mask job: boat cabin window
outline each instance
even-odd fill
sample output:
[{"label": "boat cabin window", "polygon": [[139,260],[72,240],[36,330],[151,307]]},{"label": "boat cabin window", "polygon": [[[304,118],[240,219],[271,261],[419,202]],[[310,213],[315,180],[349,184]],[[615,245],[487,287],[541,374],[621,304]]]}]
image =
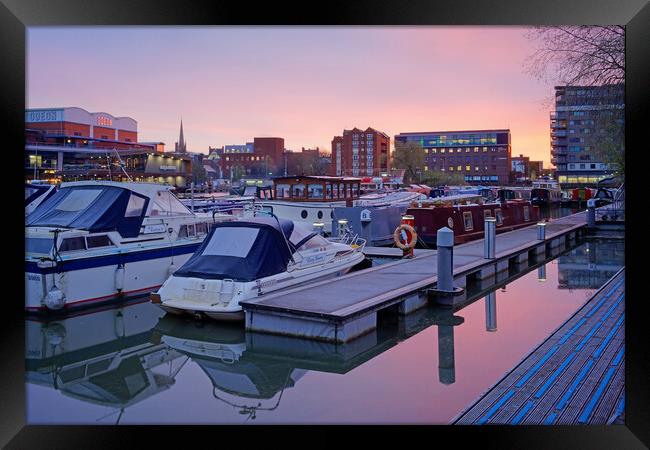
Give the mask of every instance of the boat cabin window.
[{"label": "boat cabin window", "polygon": [[530,219],[530,211],[528,206],[524,206],[523,211],[524,217],[524,221],[529,221]]},{"label": "boat cabin window", "polygon": [[86,241],[88,249],[102,247],[115,246],[111,240],[108,235],[96,235],[94,236],[86,236]]},{"label": "boat cabin window", "polygon": [[256,196],[257,192],[257,187],[255,186],[246,186],[243,194],[245,196]]},{"label": "boat cabin window", "polygon": [[71,251],[86,250],[86,244],[85,240],[83,236],[74,237],[68,238],[63,239],[59,247],[59,251],[62,252]]},{"label": "boat cabin window", "polygon": [[310,198],[321,199],[323,198],[323,186],[319,184],[308,184],[308,190],[307,190],[309,199]]},{"label": "boat cabin window", "polygon": [[169,191],[158,191],[153,198],[153,202],[150,214],[151,216],[172,215],[192,215],[191,211],[186,207]]},{"label": "boat cabin window", "polygon": [[276,185],[277,194],[277,198],[289,198],[290,196],[290,185],[288,184],[280,184]]},{"label": "boat cabin window", "polygon": [[303,184],[294,184],[296,185],[292,185],[292,192],[291,197],[296,198],[301,198],[305,196],[304,191],[305,193],[305,185]]},{"label": "boat cabin window", "polygon": [[469,231],[473,230],[473,220],[472,213],[469,211],[465,211],[467,212],[463,212],[463,216],[464,224],[465,231]]},{"label": "boat cabin window", "polygon": [[178,236],[179,238],[183,238],[192,237],[196,236],[196,229],[194,224],[185,224],[180,226]]},{"label": "boat cabin window", "polygon": [[199,234],[206,234],[207,232],[207,224],[203,222],[201,223],[197,223],[196,226],[196,233]]},{"label": "boat cabin window", "polygon": [[125,213],[124,217],[139,217],[142,215],[143,209],[145,205],[146,199],[142,197],[132,194],[130,196]]},{"label": "boat cabin window", "polygon": [[50,254],[53,247],[53,238],[43,238],[29,237],[25,239],[25,249],[26,253]]},{"label": "boat cabin window", "polygon": [[496,208],[494,211],[496,220],[496,225],[502,225],[503,223],[503,218],[502,211],[500,208]]},{"label": "boat cabin window", "polygon": [[256,240],[259,233],[259,228],[241,227],[220,227],[215,230],[203,251],[202,255],[229,256],[244,258],[247,256]]},{"label": "boat cabin window", "polygon": [[55,207],[56,210],[70,212],[77,212],[85,209],[104,191],[101,189],[78,189],[70,192],[68,196]]}]

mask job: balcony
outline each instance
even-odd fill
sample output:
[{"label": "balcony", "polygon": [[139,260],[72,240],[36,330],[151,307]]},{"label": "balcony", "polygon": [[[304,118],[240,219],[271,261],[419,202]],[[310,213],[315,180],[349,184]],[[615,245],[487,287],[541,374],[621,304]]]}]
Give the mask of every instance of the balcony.
[{"label": "balcony", "polygon": [[567,136],[567,131],[565,130],[556,130],[558,131],[553,131],[551,132],[551,136],[552,138],[565,137]]},{"label": "balcony", "polygon": [[551,145],[555,147],[561,146],[566,147],[567,145],[567,141],[565,140],[551,140]]}]

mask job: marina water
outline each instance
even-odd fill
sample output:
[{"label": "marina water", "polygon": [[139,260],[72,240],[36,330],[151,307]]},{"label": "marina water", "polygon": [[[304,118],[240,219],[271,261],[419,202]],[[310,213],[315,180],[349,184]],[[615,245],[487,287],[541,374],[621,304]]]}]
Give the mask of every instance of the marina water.
[{"label": "marina water", "polygon": [[360,423],[408,423],[447,424],[568,319],[581,305],[624,264],[624,241],[615,239],[584,240],[543,265],[531,263],[529,271],[457,311],[431,305],[406,316],[380,315],[377,330],[342,346],[279,336],[245,333],[242,326],[165,316],[160,309],[146,302],[50,321],[27,320],[27,334],[27,423],[32,424],[116,424]]}]

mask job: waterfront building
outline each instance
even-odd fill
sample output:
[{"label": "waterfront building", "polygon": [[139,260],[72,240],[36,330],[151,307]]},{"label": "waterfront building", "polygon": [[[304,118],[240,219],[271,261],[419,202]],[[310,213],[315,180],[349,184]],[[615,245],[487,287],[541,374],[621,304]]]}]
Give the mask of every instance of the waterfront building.
[{"label": "waterfront building", "polygon": [[529,157],[519,154],[521,155],[511,157],[511,182],[528,182],[540,177],[543,171],[543,161],[531,161]]},{"label": "waterfront building", "polygon": [[285,150],[284,154],[284,176],[293,175],[324,175],[328,173],[329,167],[329,162],[323,159],[323,155],[318,147],[314,149],[305,149],[303,146],[301,152]]},{"label": "waterfront building", "polygon": [[476,184],[508,184],[511,170],[511,135],[509,129],[494,129],[492,130],[453,131],[404,132],[395,136],[395,143],[418,142],[424,149],[425,153],[423,173],[430,170],[437,170],[447,172],[461,173],[467,183]]},{"label": "waterfront building", "polygon": [[186,156],[165,154],[163,142],[138,142],[137,122],[129,117],[117,117],[104,112],[92,113],[78,107],[27,109],[25,117],[25,180],[46,180],[52,183],[58,183],[63,181],[100,180],[128,181],[129,177],[135,181],[143,181],[165,183],[183,188],[191,179],[191,159]]},{"label": "waterfront building", "polygon": [[216,162],[219,166],[224,177],[231,179],[236,179],[251,176],[256,177],[267,178],[284,173],[284,139],[277,137],[255,137],[251,143],[227,145],[221,147],[209,147],[209,159]]},{"label": "waterfront building", "polygon": [[555,86],[555,110],[550,113],[551,155],[551,163],[557,167],[557,179],[565,188],[593,186],[599,181],[612,175],[614,169],[605,162],[594,151],[594,146],[604,139],[608,139],[610,131],[605,131],[605,127],[609,127],[608,120],[622,120],[622,115],[618,119],[611,113],[624,108],[624,85],[587,86]]},{"label": "waterfront building", "polygon": [[387,134],[369,127],[365,131],[355,127],[351,130],[344,130],[342,136],[335,136],[331,142],[331,162],[328,175],[339,176],[379,176],[383,172],[390,171],[390,138]]}]

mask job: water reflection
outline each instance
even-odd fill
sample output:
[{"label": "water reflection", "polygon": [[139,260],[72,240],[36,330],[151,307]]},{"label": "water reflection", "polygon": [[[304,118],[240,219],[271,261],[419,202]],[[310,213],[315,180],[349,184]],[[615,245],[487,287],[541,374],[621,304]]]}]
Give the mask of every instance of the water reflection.
[{"label": "water reflection", "polygon": [[624,253],[625,245],[624,240],[596,240],[588,241],[565,254],[558,257],[557,261],[559,270],[558,285],[559,289],[597,289],[616,273],[624,263]]},{"label": "water reflection", "polygon": [[49,321],[30,320],[26,322],[27,343],[26,378],[29,383],[52,388],[71,398],[115,409],[108,415],[117,414],[116,424],[126,408],[171,387],[175,376],[182,366],[174,367],[170,364],[181,355],[161,343],[157,345],[150,341],[151,329],[161,315],[145,303],[122,308],[112,309],[81,316]]},{"label": "water reflection", "polygon": [[[208,422],[283,421],[293,423],[304,420],[305,415],[316,419],[358,422],[368,420],[444,423],[487,389],[586,300],[556,289],[571,283],[581,286],[575,271],[593,272],[590,263],[604,272],[615,271],[623,264],[623,241],[585,242],[555,260],[530,261],[529,275],[505,273],[496,279],[468,284],[466,301],[453,307],[428,306],[406,316],[388,315],[380,318],[378,329],[344,345],[247,332],[239,324],[221,324],[171,316],[146,303],[52,321],[27,321],[27,383],[61,393],[65,401],[46,396],[28,396],[28,422],[45,423],[55,413],[61,423],[93,423],[97,421],[141,423],[145,421],[178,423],[169,415],[189,408]],[[108,407],[108,412],[80,415],[81,403]],[[586,287],[606,280],[592,277]],[[375,384],[377,391],[366,390]],[[539,284],[549,277],[549,284]]]}]

